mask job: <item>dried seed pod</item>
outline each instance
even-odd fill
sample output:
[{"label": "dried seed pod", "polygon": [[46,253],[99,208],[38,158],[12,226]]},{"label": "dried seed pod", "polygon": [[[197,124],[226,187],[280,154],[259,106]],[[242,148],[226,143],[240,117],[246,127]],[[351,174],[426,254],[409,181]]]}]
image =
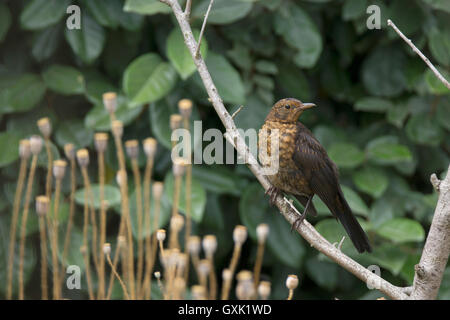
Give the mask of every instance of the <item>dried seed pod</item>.
[{"label": "dried seed pod", "polygon": [[257,237],[259,243],[264,243],[266,240],[269,233],[269,226],[266,224],[259,224],[256,229]]},{"label": "dried seed pod", "polygon": [[241,225],[237,225],[234,229],[233,234],[233,239],[235,243],[236,244],[241,245],[246,241],[247,237],[247,229],[246,227]]},{"label": "dried seed pod", "polygon": [[159,280],[161,277],[161,273],[159,271],[155,271],[154,274],[155,278]]},{"label": "dried seed pod", "polygon": [[172,131],[177,129],[181,127],[182,123],[182,116],[179,114],[172,114],[170,117],[170,127]]},{"label": "dried seed pod", "polygon": [[126,183],[127,179],[127,175],[126,171],[122,170],[118,170],[116,174],[116,181],[119,186],[120,187],[121,187]]},{"label": "dried seed pod", "polygon": [[125,146],[126,152],[129,158],[133,159],[137,159],[139,155],[139,144],[137,140],[129,140],[125,142]]},{"label": "dried seed pod", "polygon": [[193,285],[191,288],[191,290],[192,296],[194,300],[205,300],[206,298],[206,288],[200,285]]},{"label": "dried seed pod", "polygon": [[68,160],[74,160],[75,158],[75,149],[74,144],[70,143],[68,143],[64,145],[64,147],[65,155]]},{"label": "dried seed pod", "polygon": [[222,271],[222,277],[224,281],[231,281],[232,279],[232,273],[230,269],[227,268]]},{"label": "dried seed pod", "polygon": [[112,132],[115,137],[121,138],[123,134],[123,125],[122,121],[118,120],[116,120],[112,122],[112,129],[111,127]]},{"label": "dried seed pod", "polygon": [[55,160],[53,163],[53,174],[56,179],[63,179],[64,177],[67,164],[67,162],[63,160]]},{"label": "dried seed pod", "polygon": [[239,281],[252,281],[252,272],[251,272],[247,270],[242,270],[236,275],[236,279]]},{"label": "dried seed pod", "polygon": [[163,192],[164,184],[161,182],[154,182],[152,188],[152,194],[155,200],[157,200],[161,199]]},{"label": "dried seed pod", "polygon": [[247,300],[252,299],[253,295],[254,295],[255,291],[253,284],[251,281],[239,281],[236,287],[236,295],[239,300]]},{"label": "dried seed pod", "polygon": [[47,139],[50,137],[52,130],[51,124],[49,119],[50,118],[46,117],[38,120],[37,123],[39,129],[42,135]]},{"label": "dried seed pod", "polygon": [[31,152],[33,155],[37,155],[41,152],[43,143],[42,138],[38,135],[34,135],[30,137],[30,146]]},{"label": "dried seed pod", "polygon": [[36,212],[39,217],[43,217],[44,216],[48,213],[50,200],[49,199],[47,196],[40,196],[36,197]]},{"label": "dried seed pod", "polygon": [[180,176],[182,176],[185,172],[186,167],[187,163],[185,159],[181,158],[176,158],[173,162],[173,173],[175,177]]},{"label": "dried seed pod", "polygon": [[271,291],[271,283],[267,281],[261,281],[258,287],[258,293],[261,298],[261,299],[266,300],[269,298]]},{"label": "dried seed pod", "polygon": [[200,237],[196,236],[190,236],[188,240],[188,251],[193,255],[198,255],[200,252],[200,248],[201,244],[200,241]]},{"label": "dried seed pod", "polygon": [[99,132],[94,135],[94,144],[97,152],[99,153],[103,153],[106,151],[108,143],[108,134],[103,132]]},{"label": "dried seed pod", "polygon": [[202,242],[203,248],[206,254],[206,256],[212,256],[216,250],[217,248],[217,241],[216,236],[212,235],[205,235]]},{"label": "dried seed pod", "polygon": [[21,159],[27,159],[30,157],[31,153],[30,141],[26,139],[22,139],[24,140],[20,140],[19,147],[19,155]]},{"label": "dried seed pod", "polygon": [[107,255],[109,255],[111,252],[111,244],[109,243],[105,243],[103,246],[103,253]]},{"label": "dried seed pod", "polygon": [[193,103],[192,102],[190,99],[183,99],[179,101],[178,104],[179,111],[183,118],[188,118],[191,116]]},{"label": "dried seed pod", "polygon": [[163,242],[166,238],[166,231],[163,229],[158,229],[156,235],[156,237],[158,241],[162,241]]},{"label": "dried seed pod", "polygon": [[87,149],[81,149],[77,151],[76,155],[78,163],[80,167],[87,167],[89,163],[89,154]]},{"label": "dried seed pod", "polygon": [[182,215],[178,214],[176,215],[175,215],[171,218],[170,223],[171,229],[175,231],[176,232],[178,232],[183,228],[184,224],[184,219]]},{"label": "dried seed pod", "polygon": [[115,112],[117,109],[117,94],[114,92],[107,92],[103,94],[103,103],[105,108],[110,114]]},{"label": "dried seed pod", "polygon": [[198,270],[198,271],[201,276],[205,276],[205,277],[209,274],[210,270],[210,264],[208,260],[207,259],[203,259],[199,261]]},{"label": "dried seed pod", "polygon": [[157,140],[153,138],[146,138],[143,142],[144,153],[145,153],[147,158],[154,158],[157,148]]},{"label": "dried seed pod", "polygon": [[289,290],[293,290],[296,289],[299,283],[299,280],[297,276],[295,275],[288,275],[287,279],[286,280],[286,286]]}]

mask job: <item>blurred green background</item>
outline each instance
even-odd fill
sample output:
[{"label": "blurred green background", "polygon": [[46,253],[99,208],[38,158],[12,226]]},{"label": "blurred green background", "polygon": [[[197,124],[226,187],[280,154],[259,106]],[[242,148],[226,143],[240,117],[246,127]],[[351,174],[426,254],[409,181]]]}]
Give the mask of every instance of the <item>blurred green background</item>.
[{"label": "blurred green background", "polygon": [[[245,104],[235,121],[240,128],[259,128],[272,104],[280,98],[291,96],[320,106],[303,114],[301,121],[311,129],[340,169],[341,181],[346,198],[368,233],[374,248],[373,254],[358,255],[348,239],[344,241],[343,251],[365,266],[378,265],[384,278],[400,286],[410,286],[437,200],[429,180],[432,172],[443,178],[450,161],[450,94],[420,59],[385,23],[389,17],[436,64],[446,78],[450,80],[450,2],[435,0],[366,1],[362,0],[331,1],[245,0],[215,0],[205,34],[203,54],[221,96],[230,113]],[[54,128],[54,152],[63,157],[62,146],[69,142],[91,149],[94,158],[93,133],[109,129],[109,118],[102,105],[101,96],[104,91],[117,91],[120,95],[118,118],[125,123],[125,139],[155,137],[159,142],[154,179],[166,182],[163,204],[163,226],[168,225],[173,179],[171,172],[169,115],[177,112],[178,99],[189,98],[194,101],[193,119],[203,120],[203,128],[223,128],[210,103],[169,8],[155,0],[16,0],[0,2],[0,263],[0,284],[6,284],[6,256],[11,212],[18,171],[18,141],[38,132],[36,120],[49,116]],[[194,165],[193,208],[194,234],[216,234],[220,247],[215,259],[218,276],[229,263],[232,249],[232,230],[237,223],[247,226],[250,233],[238,269],[253,269],[256,249],[256,225],[265,222],[271,227],[261,278],[272,282],[272,299],[287,298],[286,276],[291,273],[299,275],[300,285],[295,294],[295,299],[372,299],[380,296],[379,292],[367,289],[366,285],[310,247],[298,234],[289,232],[290,226],[269,204],[262,189],[245,165]],[[28,246],[26,266],[27,296],[39,297],[39,254],[36,216],[32,213],[28,228]],[[309,219],[330,242],[339,242],[345,232],[319,200],[315,199],[320,215]],[[107,155],[108,201],[118,204],[118,189],[114,176],[117,166],[112,141]],[[71,3],[81,7],[81,30],[68,30],[66,9]],[[191,21],[197,35],[209,0],[194,0]],[[368,30],[366,9],[372,3],[381,8],[381,30]],[[34,194],[42,193],[44,188],[46,157],[42,151]],[[71,263],[83,265],[78,249],[82,241],[78,227],[73,234]],[[450,268],[447,268],[438,298],[450,300]],[[65,200],[60,215],[62,220],[67,219],[69,182],[66,176],[64,187]],[[111,214],[109,235],[113,241],[119,214]],[[97,181],[96,161],[91,159],[91,179]],[[86,291],[66,293],[71,298],[86,297]],[[78,205],[78,219],[83,209]],[[6,289],[1,285],[0,298]],[[78,201],[83,202],[81,189]]]}]

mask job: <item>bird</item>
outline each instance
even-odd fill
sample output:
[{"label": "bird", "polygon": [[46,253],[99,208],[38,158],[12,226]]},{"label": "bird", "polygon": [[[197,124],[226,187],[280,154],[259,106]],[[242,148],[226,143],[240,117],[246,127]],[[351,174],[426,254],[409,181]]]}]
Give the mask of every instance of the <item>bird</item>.
[{"label": "bird", "polygon": [[[304,211],[292,226],[298,226],[304,219],[308,213],[315,217],[317,213],[312,200],[316,194],[329,209],[333,216],[340,221],[355,247],[359,253],[371,252],[372,249],[367,236],[354,215],[345,198],[339,183],[339,177],[338,168],[329,157],[325,149],[306,126],[299,121],[300,116],[306,110],[317,106],[313,103],[304,103],[294,98],[285,98],[276,102],[269,112],[258,134],[258,157],[264,169],[271,169],[266,171],[266,175],[272,186],[265,192],[269,196],[271,205],[274,205],[276,197],[283,193],[290,194],[297,198],[304,207]],[[278,150],[275,143],[274,137],[278,137]]]}]

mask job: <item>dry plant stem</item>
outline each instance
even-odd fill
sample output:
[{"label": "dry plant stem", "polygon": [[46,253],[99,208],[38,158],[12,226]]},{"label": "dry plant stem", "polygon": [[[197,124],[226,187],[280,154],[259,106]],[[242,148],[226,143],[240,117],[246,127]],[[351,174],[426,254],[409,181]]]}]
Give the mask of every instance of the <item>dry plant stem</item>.
[{"label": "dry plant stem", "polygon": [[41,290],[42,300],[48,300],[48,290],[47,269],[47,248],[46,225],[46,221],[45,217],[39,217],[40,242],[41,254]]},{"label": "dry plant stem", "polygon": [[[76,180],[76,162],[75,158],[70,160],[71,168],[71,183],[70,202],[68,222],[65,237],[62,257],[61,271],[66,267],[66,261],[69,248],[70,244],[70,237],[72,229],[73,224],[73,220],[75,209],[75,202]],[[64,278],[64,272],[61,272],[60,279],[60,288]]]},{"label": "dry plant stem", "polygon": [[259,283],[260,274],[262,266],[263,258],[264,256],[265,242],[261,241],[262,242],[258,242],[257,252],[254,269],[253,276],[254,274],[254,284],[255,292],[257,292],[257,290]]},{"label": "dry plant stem", "polygon": [[32,188],[35,173],[37,162],[37,155],[33,155],[28,177],[25,199],[24,210],[22,215],[21,226],[20,242],[19,259],[19,274],[18,278],[19,290],[19,300],[24,300],[24,281],[23,277],[24,267],[25,243],[26,237],[26,227],[29,210],[29,206],[31,198]]},{"label": "dry plant stem", "polygon": [[289,294],[287,300],[292,300],[294,291],[293,289],[289,289]]},{"label": "dry plant stem", "polygon": [[144,260],[144,242],[142,236],[143,222],[142,211],[143,213],[142,206],[142,193],[141,178],[138,164],[137,159],[131,159],[132,167],[136,188],[136,206],[137,210],[138,238],[138,252],[137,271],[137,275],[136,280],[137,286],[136,290],[140,293],[141,287],[143,274]]},{"label": "dry plant stem", "polygon": [[47,168],[46,187],[46,196],[50,199],[51,199],[52,181],[52,174],[53,160],[53,156],[52,154],[50,140],[47,138],[45,138],[45,145],[48,162],[47,160]]},{"label": "dry plant stem", "polygon": [[90,217],[92,225],[92,254],[97,273],[98,275],[100,269],[99,264],[99,260],[97,247],[98,243],[98,229],[96,221],[96,214],[94,204],[94,199],[91,187],[90,181],[86,167],[82,167],[81,169],[85,187],[87,191],[87,195],[88,205],[90,209]]},{"label": "dry plant stem", "polygon": [[15,252],[16,235],[17,223],[19,216],[20,205],[22,194],[23,187],[26,176],[27,167],[28,159],[22,158],[20,163],[20,167],[17,186],[16,187],[13,209],[12,218],[10,229],[10,234],[8,256],[8,265],[7,284],[6,297],[9,301],[12,297],[13,269]]},{"label": "dry plant stem", "polygon": [[[93,300],[95,299],[94,295],[92,282],[90,269],[89,254],[88,252],[83,252],[85,253],[82,253],[85,266],[86,277],[88,289],[89,300]],[[87,248],[85,245],[84,248]]]},{"label": "dry plant stem", "polygon": [[210,0],[210,2],[205,15],[201,29],[198,42],[197,48],[195,52],[195,55],[197,58],[200,51],[200,49],[201,43],[205,29],[208,17],[212,7],[214,0]]},{"label": "dry plant stem", "polygon": [[104,152],[98,152],[99,181],[100,189],[100,207],[101,205],[100,214],[100,242],[99,246],[100,250],[99,258],[99,280],[98,299],[102,300],[105,296],[105,256],[102,252],[102,249],[106,241],[106,208],[104,204],[104,191],[105,177],[104,156]]},{"label": "dry plant stem", "polygon": [[449,89],[450,89],[450,84],[434,66],[424,54],[415,46],[411,40],[404,35],[390,19],[388,19],[387,22],[388,26],[391,26],[395,31],[412,49],[427,65],[441,82]]},{"label": "dry plant stem", "polygon": [[192,4],[192,0],[187,0],[185,10],[184,14],[185,12],[186,19],[188,19],[188,21],[190,16]]},{"label": "dry plant stem", "polygon": [[152,227],[150,211],[151,180],[153,167],[153,159],[148,157],[146,165],[144,176],[144,183],[143,187],[144,199],[144,228],[147,232],[147,236],[145,238],[145,245],[144,249],[145,257],[145,268],[143,276],[143,279],[139,295],[140,299],[145,298],[145,293],[147,280],[150,276],[151,279],[151,271],[150,273],[151,266],[152,240],[152,232],[151,234]]},{"label": "dry plant stem", "polygon": [[125,285],[123,281],[120,277],[115,268],[113,263],[112,262],[109,254],[107,254],[106,257],[109,264],[111,268],[112,272],[114,275],[118,280],[121,286],[126,300],[128,300],[130,299]]},{"label": "dry plant stem", "polygon": [[[191,234],[192,225],[191,218],[192,202],[191,204],[192,175],[192,171],[191,153],[186,155],[189,161],[186,167],[185,190],[186,217],[185,240],[185,252],[189,260],[188,248],[187,243],[188,245],[189,238]],[[184,269],[184,277],[185,283],[187,283],[189,274],[189,262],[188,260]],[[189,119],[186,116],[184,119],[184,128],[189,131],[190,129]]]},{"label": "dry plant stem", "polygon": [[[221,120],[227,131],[227,139],[235,148],[240,156],[247,160],[246,162],[253,173],[265,190],[271,186],[254,157],[249,151],[243,139],[238,132],[235,123],[226,109],[208,70],[204,60],[201,55],[195,56],[195,53],[197,45],[188,21],[180,7],[178,2],[174,0],[159,0],[169,5],[172,9],[178,22],[184,37],[185,43],[193,59],[206,90],[216,112]],[[395,286],[376,275],[341,252],[320,235],[311,224],[304,220],[303,223],[297,226],[296,231],[315,248],[324,254],[332,260],[353,274],[361,280],[366,282],[377,283],[380,291],[393,299],[404,299],[408,297],[406,296],[400,287]],[[299,213],[287,203],[284,201],[282,196],[278,196],[275,203],[286,220],[292,225],[298,218]]]},{"label": "dry plant stem", "polygon": [[[182,179],[181,175],[178,175],[174,177],[174,193],[173,198],[172,217],[173,217],[179,214],[178,211],[179,200],[180,196],[180,192]],[[171,227],[170,233],[169,248],[173,249],[174,248],[179,248],[178,235],[178,230],[173,230]]]},{"label": "dry plant stem", "polygon": [[224,300],[228,300],[229,294],[229,290],[230,292],[233,277],[240,257],[241,251],[241,246],[239,243],[235,243],[235,244],[229,268],[230,272],[230,279],[225,281],[224,282],[222,289],[222,295],[221,299]]},{"label": "dry plant stem", "polygon": [[[146,278],[146,283],[144,287],[145,293],[145,298],[147,299],[151,299],[151,279],[156,259],[158,245],[156,236],[156,232],[152,235],[150,247],[151,247],[151,252],[150,261],[148,265],[147,263]],[[153,224],[157,229],[159,225],[160,207],[160,199],[156,200],[155,201],[155,211],[154,215]]]},{"label": "dry plant stem", "polygon": [[209,284],[210,288],[209,293],[209,299],[212,300],[216,300],[217,294],[217,279],[214,267],[214,264],[213,255],[209,255],[207,258],[210,266],[209,279]]},{"label": "dry plant stem", "polygon": [[60,296],[59,283],[60,285],[59,278],[60,280],[59,272],[58,251],[59,253],[58,246],[58,236],[59,214],[59,204],[61,189],[61,179],[56,179],[55,189],[54,206],[53,220],[52,227],[53,229],[51,237],[52,249],[53,278],[53,300],[59,300]]},{"label": "dry plant stem", "polygon": [[[111,273],[109,281],[108,289],[106,297],[106,300],[110,300],[110,299],[112,292],[115,276],[112,270],[111,269]],[[114,257],[114,260],[112,264],[114,266],[110,269],[114,268],[116,270],[119,260],[120,256],[120,252],[121,250],[118,245]],[[118,244],[118,240],[117,243]]]},{"label": "dry plant stem", "polygon": [[[438,292],[450,253],[450,165],[445,178],[438,184],[439,198],[432,222],[425,244],[419,264],[415,266],[415,275],[410,299],[436,299]],[[438,179],[433,174],[431,180]]]}]

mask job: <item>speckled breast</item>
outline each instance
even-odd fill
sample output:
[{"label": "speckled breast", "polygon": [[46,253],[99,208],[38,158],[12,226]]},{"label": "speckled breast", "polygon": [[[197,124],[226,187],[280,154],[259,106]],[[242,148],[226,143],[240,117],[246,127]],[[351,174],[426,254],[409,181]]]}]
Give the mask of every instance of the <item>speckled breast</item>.
[{"label": "speckled breast", "polygon": [[[276,187],[286,192],[294,194],[309,194],[309,188],[307,183],[300,170],[295,164],[293,160],[293,155],[295,148],[295,140],[297,127],[296,124],[266,121],[259,132],[258,139],[258,154],[259,160],[264,169],[270,168],[271,173],[266,175],[270,182]],[[278,152],[277,151],[277,143],[273,140],[279,137]],[[276,168],[278,168],[275,173],[272,171]]]}]

